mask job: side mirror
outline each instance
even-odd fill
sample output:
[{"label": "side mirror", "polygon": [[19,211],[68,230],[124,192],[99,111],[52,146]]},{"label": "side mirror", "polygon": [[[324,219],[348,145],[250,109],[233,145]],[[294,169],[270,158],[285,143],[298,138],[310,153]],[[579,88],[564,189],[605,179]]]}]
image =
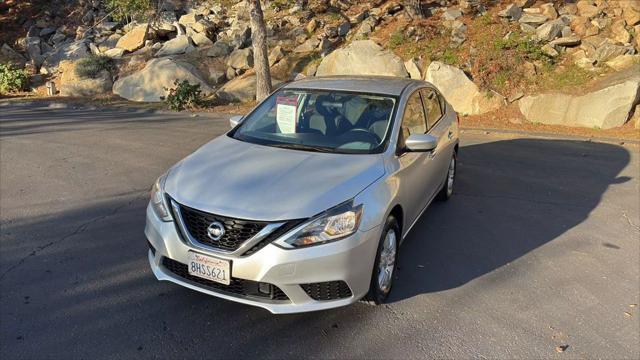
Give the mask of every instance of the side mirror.
[{"label": "side mirror", "polygon": [[236,116],[232,116],[229,120],[230,127],[233,129],[234,128],[242,122],[243,118],[243,116],[239,115],[234,115]]},{"label": "side mirror", "polygon": [[431,135],[427,134],[411,134],[405,141],[405,150],[412,152],[426,152],[434,150],[437,146],[438,142],[437,138]]}]

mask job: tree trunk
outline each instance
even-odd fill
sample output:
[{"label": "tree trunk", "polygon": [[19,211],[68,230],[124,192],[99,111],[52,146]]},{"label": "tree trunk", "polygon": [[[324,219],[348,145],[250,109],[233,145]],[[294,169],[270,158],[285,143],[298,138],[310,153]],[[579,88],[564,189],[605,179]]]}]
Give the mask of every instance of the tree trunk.
[{"label": "tree trunk", "polygon": [[251,28],[252,32],[252,38],[254,61],[254,68],[256,76],[256,100],[261,101],[271,93],[272,89],[270,70],[268,60],[268,54],[266,28],[260,2],[260,0],[249,0]]}]

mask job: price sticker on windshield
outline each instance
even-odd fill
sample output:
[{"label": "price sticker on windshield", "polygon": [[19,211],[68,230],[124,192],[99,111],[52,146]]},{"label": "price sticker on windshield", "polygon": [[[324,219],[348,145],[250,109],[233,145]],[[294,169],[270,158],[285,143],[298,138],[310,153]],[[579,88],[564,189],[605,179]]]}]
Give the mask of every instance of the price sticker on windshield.
[{"label": "price sticker on windshield", "polygon": [[276,111],[276,121],[279,129],[281,133],[286,134],[296,133],[297,115],[297,109],[298,97],[277,97],[276,102],[277,106]]}]

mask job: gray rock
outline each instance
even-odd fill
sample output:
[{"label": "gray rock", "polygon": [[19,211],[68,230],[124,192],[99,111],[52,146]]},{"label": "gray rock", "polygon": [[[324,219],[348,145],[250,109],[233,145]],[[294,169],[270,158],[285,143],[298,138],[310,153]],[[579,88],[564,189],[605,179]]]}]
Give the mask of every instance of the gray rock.
[{"label": "gray rock", "polygon": [[621,55],[629,54],[633,54],[634,51],[632,47],[628,47],[616,45],[608,43],[604,43],[595,51],[595,55],[594,57],[598,64],[606,62]]},{"label": "gray rock", "polygon": [[451,8],[453,9],[447,9],[447,10],[443,12],[442,17],[444,20],[451,21],[455,20],[460,17],[462,16],[462,11],[459,9],[455,9]]},{"label": "gray rock", "polygon": [[525,97],[518,102],[521,113],[530,121],[545,124],[607,129],[621,126],[626,123],[639,95],[640,79],[634,78],[582,96],[552,93]]},{"label": "gray rock", "polygon": [[451,39],[452,43],[456,46],[460,45],[466,41],[466,37],[467,27],[465,24],[458,20],[455,20],[452,25]]},{"label": "gray rock", "polygon": [[355,35],[356,39],[360,39],[368,37],[368,35],[372,33],[378,23],[378,18],[375,16],[370,16],[364,20],[358,28]]},{"label": "gray rock", "polygon": [[184,35],[175,38],[164,43],[162,47],[155,55],[156,57],[160,57],[181,54],[187,53],[194,50],[194,48],[189,37]]},{"label": "gray rock", "polygon": [[536,29],[536,33],[535,37],[539,40],[548,42],[560,36],[565,25],[564,21],[560,19],[555,19],[557,20],[550,21],[540,26]]},{"label": "gray rock", "polygon": [[349,32],[351,28],[351,24],[347,21],[344,22],[338,26],[337,31],[338,36],[344,36]]},{"label": "gray rock", "polygon": [[314,37],[312,37],[294,49],[293,52],[298,53],[306,53],[314,51],[318,46],[320,44],[320,40]]},{"label": "gray rock", "polygon": [[559,46],[568,47],[580,45],[581,41],[580,37],[574,36],[570,36],[566,37],[562,37],[554,40],[549,43],[549,45],[554,46]]},{"label": "gray rock", "polygon": [[285,54],[282,48],[282,46],[278,45],[272,49],[268,56],[269,66],[272,66],[285,57]]},{"label": "gray rock", "polygon": [[422,73],[420,69],[416,60],[417,59],[409,59],[411,60],[407,60],[404,64],[407,71],[412,79],[422,80]]},{"label": "gray rock", "polygon": [[4,43],[0,49],[0,63],[6,64],[10,64],[18,68],[24,68],[27,60],[20,54],[8,45],[8,44]]},{"label": "gray rock", "polygon": [[204,47],[213,46],[214,43],[203,33],[196,33],[191,36],[191,39],[196,46],[200,47]]},{"label": "gray rock", "polygon": [[407,73],[402,60],[397,56],[388,50],[384,49],[371,40],[361,40],[353,42],[344,48],[334,51],[324,58],[318,68],[316,76],[335,75],[382,75],[403,77],[407,77]]},{"label": "gray rock", "polygon": [[220,85],[226,82],[226,72],[214,68],[210,68],[209,71],[209,79],[211,84],[214,85]]},{"label": "gray rock", "polygon": [[39,67],[43,60],[41,49],[41,39],[38,37],[26,37],[26,51],[30,59],[34,62],[36,67]]},{"label": "gray rock", "polygon": [[520,29],[524,32],[528,34],[535,33],[536,29],[536,27],[528,24],[521,23],[520,25]]},{"label": "gray rock", "polygon": [[541,51],[545,54],[551,57],[556,57],[560,54],[559,53],[555,48],[555,47],[550,44],[544,44],[546,45],[542,46]]},{"label": "gray rock", "polygon": [[247,70],[252,68],[254,59],[252,49],[249,48],[245,49],[239,49],[232,52],[227,60],[227,65],[232,68],[237,70],[238,69]]},{"label": "gray rock", "polygon": [[114,93],[126,99],[133,101],[156,102],[162,101],[167,94],[168,89],[173,88],[176,80],[186,80],[191,84],[200,84],[204,96],[210,94],[214,91],[203,79],[198,72],[196,68],[189,64],[168,58],[160,58],[149,61],[143,69],[128,76],[121,78],[114,83],[113,90]]},{"label": "gray rock", "polygon": [[523,13],[521,8],[514,4],[510,4],[505,9],[498,13],[499,16],[502,17],[510,19],[512,21],[517,21],[521,18],[522,14]]},{"label": "gray rock", "polygon": [[338,36],[338,27],[334,26],[329,26],[325,27],[325,35],[330,38],[334,38]]},{"label": "gray rock", "polygon": [[227,80],[231,80],[237,77],[236,71],[232,67],[228,67],[225,72]]},{"label": "gray rock", "polygon": [[532,14],[526,13],[522,15],[518,21],[523,24],[526,24],[534,26],[539,26],[545,23],[549,19],[545,16],[540,14]]},{"label": "gray rock", "polygon": [[502,100],[495,96],[491,98],[481,92],[477,86],[465,75],[463,71],[453,66],[448,65],[434,60],[429,66],[426,72],[425,80],[436,86],[441,91],[443,95],[456,111],[462,114],[473,115],[485,113],[499,108],[502,104]]},{"label": "gray rock", "polygon": [[571,37],[573,34],[571,28],[568,26],[564,26],[561,32],[561,37]]},{"label": "gray rock", "polygon": [[98,43],[98,47],[100,51],[104,52],[110,49],[115,48],[118,42],[121,37],[121,35],[117,34],[113,34],[109,36],[109,37],[102,41]]},{"label": "gray rock", "polygon": [[56,29],[52,27],[48,27],[41,30],[40,29],[39,36],[43,38],[44,38],[56,32]]},{"label": "gray rock", "polygon": [[60,32],[56,32],[55,34],[51,36],[50,41],[53,45],[57,45],[65,41],[66,40],[66,36],[64,33]]},{"label": "gray rock", "polygon": [[217,40],[213,45],[207,52],[207,56],[212,57],[224,57],[230,54],[232,50],[230,46],[226,41],[222,40]]},{"label": "gray rock", "polygon": [[105,54],[104,55],[114,59],[121,59],[124,54],[124,49],[117,48],[114,48],[106,50],[103,54]]},{"label": "gray rock", "polygon": [[195,23],[203,18],[203,16],[194,12],[192,12],[181,16],[178,22],[183,25],[190,25]]},{"label": "gray rock", "polygon": [[114,22],[104,21],[99,24],[95,27],[99,30],[102,31],[110,32],[115,31],[119,24],[118,22]]}]

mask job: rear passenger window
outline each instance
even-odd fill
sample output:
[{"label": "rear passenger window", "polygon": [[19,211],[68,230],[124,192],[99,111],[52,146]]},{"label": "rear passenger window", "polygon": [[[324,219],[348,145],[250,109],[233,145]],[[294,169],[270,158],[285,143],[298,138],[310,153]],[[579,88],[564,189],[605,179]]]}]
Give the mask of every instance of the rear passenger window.
[{"label": "rear passenger window", "polygon": [[434,90],[428,89],[421,90],[421,91],[427,118],[427,124],[429,130],[435,126],[435,125],[443,115],[440,102],[440,98]]},{"label": "rear passenger window", "polygon": [[406,106],[402,122],[402,135],[405,140],[410,134],[424,134],[427,130],[423,107],[419,92],[415,92],[409,99]]}]

